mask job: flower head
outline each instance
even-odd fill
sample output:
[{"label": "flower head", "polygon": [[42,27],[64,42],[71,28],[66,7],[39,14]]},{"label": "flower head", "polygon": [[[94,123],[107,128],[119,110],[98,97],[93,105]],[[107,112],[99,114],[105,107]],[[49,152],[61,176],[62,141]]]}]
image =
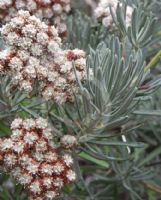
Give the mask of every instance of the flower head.
[{"label": "flower head", "polygon": [[[102,23],[105,27],[109,27],[109,26],[113,25],[113,17],[112,17],[110,9],[112,9],[113,12],[116,13],[118,2],[119,4],[119,0],[100,0],[98,4],[98,6],[95,10],[95,14],[96,18],[102,21]],[[127,6],[126,21],[127,25],[129,25],[131,21],[132,13],[133,9],[129,6]],[[121,5],[122,7],[122,4]]]},{"label": "flower head", "polygon": [[[62,36],[66,35],[66,27],[65,20],[70,10],[70,0],[59,0],[55,1],[51,0],[43,0],[39,1],[35,0],[0,0],[0,20],[3,24],[4,23],[8,22],[10,19],[14,17],[17,12],[21,9],[26,10],[30,12],[30,14],[33,14],[40,19],[44,21],[48,24],[52,24],[56,26],[58,28],[60,36]],[[30,25],[27,25],[24,29],[25,35],[30,34],[31,37],[35,35],[35,30],[31,23]],[[16,27],[20,27],[24,22],[23,18],[18,20],[14,22]]]},{"label": "flower head", "polygon": [[[71,149],[77,145],[78,144],[77,141],[76,137],[71,135],[65,135],[61,138],[60,142],[61,146],[66,149]],[[67,156],[64,157],[67,158]]]},{"label": "flower head", "polygon": [[46,120],[42,118],[38,118],[36,119],[28,119],[24,120],[20,119],[15,119],[12,123],[11,128],[13,132],[14,136],[12,134],[11,138],[0,140],[0,164],[4,170],[6,172],[15,178],[17,182],[21,184],[27,189],[30,194],[30,200],[34,197],[38,199],[41,198],[41,200],[52,199],[58,195],[63,186],[73,182],[75,180],[76,176],[72,168],[73,164],[73,159],[69,154],[59,155],[58,150],[49,143],[53,142],[50,134],[49,139],[44,133],[44,129],[50,133],[52,131],[48,124]]},{"label": "flower head", "polygon": [[[71,50],[63,50],[62,46],[61,39],[58,35],[57,29],[53,26],[46,24],[36,17],[31,15],[28,11],[20,10],[14,18],[8,23],[1,28],[1,33],[6,43],[10,47],[6,50],[0,52],[0,74],[4,74],[11,77],[11,82],[12,88],[17,88],[23,90],[27,92],[31,92],[35,84],[38,85],[38,90],[41,96],[46,100],[54,99],[58,104],[61,104],[68,101],[72,102],[74,98],[73,92],[77,91],[77,83],[76,79],[75,72],[79,80],[83,82],[86,78],[86,63],[85,52],[81,50],[77,49]],[[31,129],[34,125],[32,121],[30,121],[23,125],[27,129]],[[40,129],[43,125],[45,129],[46,122],[42,122],[40,118],[36,123],[39,123]],[[12,126],[18,127],[19,120]],[[73,64],[73,60],[75,63],[75,70]]]}]

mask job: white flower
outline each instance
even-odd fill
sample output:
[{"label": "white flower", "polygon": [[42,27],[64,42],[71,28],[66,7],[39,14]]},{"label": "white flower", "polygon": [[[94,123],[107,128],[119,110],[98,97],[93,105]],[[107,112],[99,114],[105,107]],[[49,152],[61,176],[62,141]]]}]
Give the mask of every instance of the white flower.
[{"label": "white flower", "polygon": [[17,161],[17,157],[13,154],[7,154],[6,156],[5,154],[4,161],[7,166],[11,166],[15,165],[15,164]]},{"label": "white flower", "polygon": [[24,129],[29,130],[35,127],[36,126],[35,121],[36,120],[31,119],[28,119],[24,120],[23,124],[23,128],[26,128]]},{"label": "white flower", "polygon": [[64,135],[61,139],[61,143],[64,147],[68,148],[72,148],[73,146],[77,145],[77,141],[76,137],[75,137],[71,135]]},{"label": "white flower", "polygon": [[10,61],[9,66],[13,69],[11,70],[15,70],[19,71],[23,66],[23,62],[17,57],[13,57]]},{"label": "white flower", "polygon": [[23,120],[19,118],[15,119],[11,124],[11,129],[16,129],[21,127],[22,125]]},{"label": "white flower", "polygon": [[43,129],[43,135],[46,139],[50,140],[54,137],[53,136],[51,132],[52,130],[49,128],[45,128],[47,129]]},{"label": "white flower", "polygon": [[76,180],[76,175],[74,171],[73,170],[69,170],[69,172],[68,170],[66,176],[69,181],[72,182]]},{"label": "white flower", "polygon": [[17,29],[21,29],[21,26],[22,28],[25,22],[23,18],[20,18],[16,17],[11,20],[11,25],[12,27]]},{"label": "white flower", "polygon": [[55,161],[59,158],[58,157],[57,153],[50,151],[45,154],[45,159],[50,162]]},{"label": "white flower", "polygon": [[64,185],[64,183],[62,179],[60,178],[56,178],[53,183],[53,184],[55,187],[62,188]]},{"label": "white flower", "polygon": [[[38,88],[41,94],[45,100],[49,100],[53,98],[57,104],[62,104],[67,101],[73,101],[73,95],[72,91],[77,87],[75,79],[75,76],[72,64],[72,60],[76,61],[75,62],[77,76],[79,77],[80,81],[84,81],[86,69],[85,64],[85,52],[81,50],[77,49],[71,50],[63,50],[62,46],[61,39],[58,35],[57,29],[53,26],[49,26],[42,22],[37,18],[29,13],[30,12],[20,10],[15,18],[1,29],[1,32],[7,42],[9,34],[10,47],[13,49],[11,52],[3,53],[2,56],[0,54],[0,72],[11,76],[11,85],[27,92],[31,92],[35,84],[40,83]],[[19,22],[18,23],[21,28],[15,28],[16,18]],[[51,1],[51,6],[55,5],[55,9],[59,7],[59,3],[52,4]],[[63,2],[60,6],[68,5],[69,2]],[[35,4],[43,4],[37,2]],[[43,9],[47,10],[46,8]]]},{"label": "white flower", "polygon": [[19,184],[26,185],[30,184],[32,180],[32,176],[28,175],[30,174],[25,173],[24,174],[20,174],[22,175],[18,178],[18,181],[21,183]]},{"label": "white flower", "polygon": [[43,153],[37,152],[33,154],[33,157],[38,161],[42,161],[40,162],[44,161],[44,157],[45,155]]},{"label": "white flower", "polygon": [[[102,24],[106,27],[107,27],[113,24],[113,18],[111,14],[110,8],[110,6],[112,10],[115,14],[117,7],[117,6],[119,2],[118,0],[100,0],[100,1],[97,8],[95,10],[95,14],[96,18],[97,18],[102,20]],[[128,26],[131,20],[132,12],[133,9],[130,6],[130,9],[128,8],[129,6],[127,6],[126,21],[126,22]],[[120,5],[122,6],[122,2]]]},{"label": "white flower", "polygon": [[60,50],[59,44],[58,43],[54,41],[50,41],[48,44],[48,48],[49,52],[54,53]]},{"label": "white flower", "polygon": [[15,143],[13,148],[15,152],[19,153],[18,154],[23,152],[24,148],[24,143],[21,141]]},{"label": "white flower", "polygon": [[48,177],[45,177],[43,180],[43,185],[48,188],[50,188],[51,187],[53,182],[52,178]]},{"label": "white flower", "polygon": [[17,9],[21,9],[25,7],[25,2],[22,0],[16,0],[15,3],[15,5]]},{"label": "white flower", "polygon": [[23,130],[21,129],[14,129],[12,132],[11,139],[15,140],[19,140],[20,138],[23,134]]},{"label": "white flower", "polygon": [[61,5],[57,3],[58,4],[54,4],[52,8],[54,12],[54,13],[59,14],[61,14],[63,10],[62,6]]},{"label": "white flower", "polygon": [[63,159],[64,163],[68,166],[71,166],[73,164],[73,160],[71,156],[69,154],[65,154],[63,157]]},{"label": "white flower", "polygon": [[19,39],[19,37],[15,32],[11,32],[9,33],[8,34],[6,40],[9,45],[13,45],[17,43]]},{"label": "white flower", "polygon": [[11,139],[5,139],[1,145],[1,149],[3,150],[7,150],[12,149],[13,145],[13,143]]},{"label": "white flower", "polygon": [[25,168],[29,171],[30,174],[36,174],[38,172],[39,164],[31,162],[27,164],[29,165]]},{"label": "white flower", "polygon": [[22,50],[26,50],[30,48],[33,42],[34,41],[30,38],[26,37],[22,37],[20,38],[19,39],[19,40],[17,44],[18,46],[22,48]]},{"label": "white flower", "polygon": [[24,79],[21,83],[20,88],[20,90],[26,90],[24,91],[28,92],[32,91],[32,85],[30,81],[26,81]]},{"label": "white flower", "polygon": [[37,128],[42,129],[48,128],[47,127],[48,125],[47,120],[40,117],[36,119],[36,124]]},{"label": "white flower", "polygon": [[32,24],[28,24],[24,26],[22,30],[22,34],[23,33],[25,37],[32,37],[30,38],[35,37],[37,30],[36,30],[34,25]]},{"label": "white flower", "polygon": [[29,65],[34,67],[38,67],[40,64],[40,60],[33,56],[30,56],[28,62]]},{"label": "white flower", "polygon": [[28,156],[30,155],[24,154],[19,158],[19,160],[20,162],[23,167],[27,166],[28,164],[32,162],[32,159]]},{"label": "white flower", "polygon": [[37,42],[43,45],[46,45],[48,41],[49,38],[47,34],[43,32],[39,32],[38,34],[37,32]]},{"label": "white flower", "polygon": [[12,0],[1,0],[0,2],[0,6],[2,9],[12,4]]},{"label": "white flower", "polygon": [[30,58],[30,55],[28,51],[19,50],[17,51],[17,55],[23,62],[24,60],[24,62],[28,60],[28,58],[30,61],[31,59],[31,58],[29,59],[29,56]]},{"label": "white flower", "polygon": [[31,46],[31,51],[33,56],[42,56],[43,54],[43,49],[42,45],[36,43]]},{"label": "white flower", "polygon": [[85,52],[83,50],[77,49],[73,49],[72,51],[78,58],[78,59],[82,57],[85,57]]},{"label": "white flower", "polygon": [[31,183],[30,187],[29,187],[32,193],[33,192],[35,194],[39,194],[41,191],[40,185],[39,181],[33,181],[35,182]]},{"label": "white flower", "polygon": [[34,67],[32,66],[26,66],[24,70],[24,71],[28,76],[28,77],[32,78],[36,78],[36,71]]},{"label": "white flower", "polygon": [[38,138],[38,136],[33,132],[28,132],[24,137],[25,144],[26,143],[30,145],[32,145]]},{"label": "white flower", "polygon": [[47,175],[52,175],[53,171],[53,166],[48,164],[43,164],[41,167],[41,172]]},{"label": "white flower", "polygon": [[60,67],[60,71],[64,73],[71,71],[72,68],[73,70],[73,67],[72,62],[68,61],[66,62],[62,65]]},{"label": "white flower", "polygon": [[57,194],[55,191],[48,191],[45,196],[47,199],[47,200],[51,200],[58,195]]},{"label": "white flower", "polygon": [[28,0],[27,3],[26,8],[27,6],[27,10],[32,11],[34,12],[37,8],[37,4],[36,4],[35,0]]},{"label": "white flower", "polygon": [[51,18],[53,16],[53,12],[51,8],[50,7],[45,9],[43,15],[44,13],[44,18]]},{"label": "white flower", "polygon": [[54,93],[53,88],[54,87],[48,87],[44,89],[42,93],[42,96],[46,99],[44,100],[48,100],[52,98],[53,96],[53,91]]},{"label": "white flower", "polygon": [[47,142],[45,140],[41,140],[37,142],[35,146],[36,147],[36,151],[41,152],[43,152],[47,150]]},{"label": "white flower", "polygon": [[37,74],[38,78],[39,79],[43,79],[47,77],[47,71],[48,71],[44,66],[40,65],[35,67],[36,69]]},{"label": "white flower", "polygon": [[59,162],[57,162],[53,167],[53,169],[54,173],[59,175],[59,174],[63,172],[64,168],[64,166]]}]

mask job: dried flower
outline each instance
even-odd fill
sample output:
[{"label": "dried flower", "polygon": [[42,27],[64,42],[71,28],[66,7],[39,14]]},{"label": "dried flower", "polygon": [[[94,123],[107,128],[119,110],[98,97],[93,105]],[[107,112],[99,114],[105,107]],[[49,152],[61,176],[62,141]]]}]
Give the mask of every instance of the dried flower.
[{"label": "dried flower", "polygon": [[52,138],[48,139],[44,133],[45,131],[50,132],[51,130],[46,120],[42,118],[35,119],[28,119],[24,120],[17,118],[12,123],[11,128],[14,133],[14,138],[13,135],[8,139],[0,140],[0,163],[4,171],[11,175],[16,179],[18,183],[22,184],[28,191],[30,195],[30,199],[36,198],[43,200],[48,199],[52,199],[58,195],[60,191],[63,186],[73,182],[76,178],[75,173],[72,168],[73,164],[73,160],[71,156],[67,154],[63,155],[59,155],[57,149],[52,147],[50,143],[53,143]]},{"label": "dried flower", "polygon": [[[97,19],[101,20],[103,25],[106,27],[110,26],[113,24],[113,20],[110,9],[110,6],[112,10],[115,14],[116,12],[117,6],[119,2],[118,0],[100,0],[98,6],[95,10],[95,15]],[[133,11],[132,7],[128,6],[127,5],[126,20],[127,25],[129,25],[131,21],[132,11]]]},{"label": "dried flower", "polygon": [[[39,1],[35,0],[0,0],[0,20],[3,24],[11,20],[16,14],[19,10],[28,10],[33,16],[33,14],[40,19],[48,24],[50,24],[54,25],[58,28],[60,36],[63,37],[66,35],[66,26],[65,22],[68,12],[69,14],[70,8],[70,0],[59,0],[55,1],[51,0],[43,0]],[[31,25],[26,26],[26,34],[31,34],[32,37],[35,33],[31,23]],[[18,26],[22,24],[22,20],[20,20],[16,22]]]},{"label": "dried flower", "polygon": [[[0,73],[2,74],[11,75],[12,80],[11,80],[13,88],[17,87],[21,90],[28,92],[32,91],[34,84],[38,82],[40,94],[47,100],[54,99],[57,103],[61,104],[67,101],[73,101],[73,91],[77,91],[75,72],[73,72],[76,70],[77,77],[82,81],[84,81],[86,77],[86,62],[85,55],[84,51],[78,49],[70,50],[63,50],[62,47],[61,39],[58,35],[57,31],[54,26],[47,25],[34,16],[31,16],[28,11],[24,11],[20,10],[15,18],[11,19],[10,23],[4,25],[1,29],[1,33],[9,47],[7,50],[0,52]],[[72,61],[75,61],[75,70],[73,69]],[[40,126],[43,125],[40,121]]]},{"label": "dried flower", "polygon": [[[76,137],[71,135],[65,135],[61,138],[60,142],[61,146],[66,149],[72,149],[73,148],[78,144],[77,141]],[[67,160],[68,160],[67,163],[69,161],[69,157]],[[66,161],[66,157],[65,155],[65,159]]]}]

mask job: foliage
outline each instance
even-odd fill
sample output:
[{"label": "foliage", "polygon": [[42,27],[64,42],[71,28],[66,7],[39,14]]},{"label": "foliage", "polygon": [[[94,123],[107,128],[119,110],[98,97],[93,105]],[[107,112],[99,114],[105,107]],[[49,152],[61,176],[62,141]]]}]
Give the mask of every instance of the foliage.
[{"label": "foliage", "polygon": [[[161,195],[161,174],[160,170],[161,158],[161,125],[160,121],[161,113],[161,91],[159,88],[161,84],[160,55],[161,45],[161,23],[159,10],[154,9],[161,4],[159,0],[152,1],[148,0],[130,0],[128,1],[123,1],[124,7],[118,5],[116,14],[111,11],[115,24],[115,28],[111,29],[106,28],[90,15],[75,10],[75,8],[67,20],[68,33],[67,38],[64,42],[64,47],[79,48],[85,50],[87,55],[87,80],[83,83],[79,82],[79,77],[75,74],[77,79],[78,91],[74,93],[75,99],[74,103],[67,103],[63,105],[59,105],[52,101],[45,102],[42,98],[37,95],[36,89],[29,94],[24,93],[17,90],[13,92],[9,90],[10,79],[3,76],[1,77],[0,92],[0,137],[8,137],[11,133],[9,126],[12,120],[16,117],[21,117],[23,118],[41,116],[47,118],[50,123],[54,126],[57,141],[63,134],[71,134],[76,136],[80,145],[72,152],[75,164],[75,169],[78,177],[75,184],[65,188],[63,193],[56,199],[75,200],[116,200],[120,199],[133,200],[140,199],[159,200]],[[1,173],[0,176],[0,199],[7,200],[23,200],[27,199],[26,194],[20,185],[16,185],[15,181]],[[128,28],[125,21],[125,13],[127,4],[134,6],[131,25]],[[89,74],[92,68],[93,75]]]}]

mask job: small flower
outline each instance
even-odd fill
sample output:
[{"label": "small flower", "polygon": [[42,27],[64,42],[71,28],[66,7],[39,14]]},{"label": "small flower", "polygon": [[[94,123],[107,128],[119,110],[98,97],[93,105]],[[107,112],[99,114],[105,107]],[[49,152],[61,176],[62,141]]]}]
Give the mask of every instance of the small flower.
[{"label": "small flower", "polygon": [[44,154],[40,152],[37,152],[33,154],[33,158],[37,161],[42,162],[44,161]]},{"label": "small flower", "polygon": [[15,155],[11,153],[12,154],[6,154],[4,157],[4,161],[5,165],[8,165],[6,166],[11,167],[16,164],[17,160],[17,159],[16,155]]},{"label": "small flower", "polygon": [[43,185],[48,188],[49,188],[53,185],[52,184],[53,181],[51,177],[45,177],[43,180]]},{"label": "small flower", "polygon": [[48,191],[45,196],[47,200],[51,200],[57,196],[58,194],[54,191]]},{"label": "small flower", "polygon": [[76,175],[74,171],[73,170],[69,170],[69,172],[68,170],[66,176],[68,180],[68,181],[72,182],[76,180]]},{"label": "small flower", "polygon": [[[111,14],[110,7],[115,14],[116,12],[117,6],[119,2],[118,0],[100,0],[98,4],[98,6],[95,10],[95,17],[99,20],[101,20],[103,25],[106,27],[113,25],[113,18]],[[128,26],[131,21],[132,13],[133,9],[129,6],[127,6],[126,21],[126,22]],[[122,2],[120,5],[122,6]]]},{"label": "small flower", "polygon": [[19,118],[15,119],[11,124],[11,129],[16,129],[21,128],[21,127],[23,120]]},{"label": "small flower", "polygon": [[73,165],[73,161],[72,157],[68,154],[66,154],[63,156],[63,160],[65,164],[69,167],[69,166]]},{"label": "small flower", "polygon": [[33,132],[27,132],[25,136],[24,135],[24,140],[26,144],[32,145],[38,138],[37,134],[36,134]]},{"label": "small flower", "polygon": [[32,180],[32,176],[31,176],[27,173],[22,173],[20,177],[19,176],[18,181],[21,183],[19,184],[26,185],[30,184]]},{"label": "small flower", "polygon": [[63,172],[64,168],[64,166],[59,162],[57,162],[53,167],[53,169],[54,173],[59,175],[59,174]]},{"label": "small flower", "polygon": [[63,187],[64,185],[63,179],[59,178],[56,178],[53,183],[54,186],[59,188],[59,189]]},{"label": "small flower", "polygon": [[39,168],[39,164],[35,162],[31,161],[33,162],[28,163],[28,164],[26,168],[30,174],[36,174],[37,173]]},{"label": "small flower", "polygon": [[19,159],[19,161],[23,167],[26,167],[30,162],[31,164],[32,160],[29,156],[28,154],[23,154]]},{"label": "small flower", "polygon": [[60,142],[62,147],[66,149],[70,149],[74,147],[78,144],[76,137],[75,137],[71,135],[65,135],[61,138]]},{"label": "small flower", "polygon": [[10,61],[9,63],[9,67],[11,67],[13,71],[14,70],[17,69],[15,70],[20,69],[18,70],[22,69],[23,65],[23,62],[21,61],[22,60],[17,57],[13,57]]},{"label": "small flower", "polygon": [[46,139],[51,140],[53,137],[51,128],[45,128],[47,129],[43,129],[43,135]]},{"label": "small flower", "polygon": [[1,145],[1,148],[4,152],[4,150],[8,150],[12,148],[13,146],[13,141],[10,139],[5,139]]},{"label": "small flower", "polygon": [[20,90],[25,90],[27,92],[31,92],[32,90],[32,85],[30,81],[25,81],[25,80],[21,82]]},{"label": "small flower", "polygon": [[42,164],[41,167],[41,172],[44,174],[48,175],[52,175],[53,171],[53,166],[48,164]]},{"label": "small flower", "polygon": [[18,141],[20,142],[15,143],[13,148],[16,153],[18,153],[18,154],[23,152],[24,150],[25,145],[24,144],[22,141]]},{"label": "small flower", "polygon": [[32,183],[31,184],[29,187],[29,188],[33,194],[40,194],[41,190],[41,186],[39,181],[35,181]]},{"label": "small flower", "polygon": [[44,139],[40,139],[40,140],[36,142],[35,147],[37,152],[43,152],[47,150],[47,147],[48,149],[47,143]]},{"label": "small flower", "polygon": [[14,141],[20,140],[20,139],[23,135],[23,130],[21,129],[14,129],[12,132],[11,140],[12,139]]},{"label": "small flower", "polygon": [[56,152],[52,151],[48,151],[45,155],[45,158],[48,162],[52,162],[57,160],[58,158],[58,154]]},{"label": "small flower", "polygon": [[47,120],[42,118],[38,118],[37,120],[36,118],[36,124],[37,128],[43,129],[47,128]]}]

